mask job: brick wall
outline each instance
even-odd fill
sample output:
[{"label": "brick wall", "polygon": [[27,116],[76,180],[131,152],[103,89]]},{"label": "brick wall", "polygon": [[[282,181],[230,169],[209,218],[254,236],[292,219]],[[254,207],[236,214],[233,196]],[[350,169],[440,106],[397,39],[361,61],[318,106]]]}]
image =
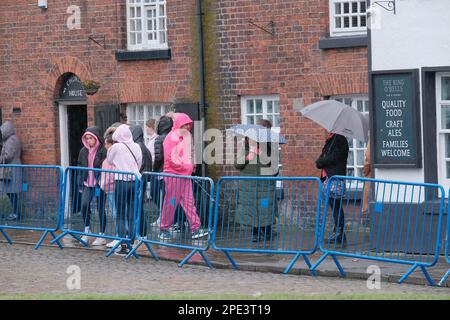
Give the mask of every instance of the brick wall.
[{"label": "brick wall", "polygon": [[[18,135],[23,144],[23,159],[25,163],[44,164],[60,164],[59,135],[59,121],[58,108],[52,104],[59,91],[62,77],[67,72],[74,73],[83,80],[90,79],[97,81],[102,85],[97,95],[87,97],[88,113],[88,123],[92,126],[94,119],[94,105],[109,103],[165,102],[170,103],[177,100],[193,100],[192,79],[193,33],[192,18],[194,14],[194,1],[178,0],[168,2],[168,37],[172,55],[172,60],[150,61],[116,62],[114,54],[117,49],[126,49],[126,24],[125,1],[113,0],[48,0],[48,10],[42,12],[37,6],[37,1],[23,0],[1,0],[0,5],[0,104],[4,121],[12,119],[15,123]],[[67,8],[71,5],[78,5],[81,10],[81,30],[71,30],[67,29]],[[91,35],[102,44],[105,38],[104,48],[87,39]],[[21,113],[12,113],[13,108],[21,108]]]},{"label": "brick wall", "polygon": [[[319,39],[329,33],[328,0],[298,0],[260,1],[242,0],[238,2],[229,0],[216,1],[216,29],[219,70],[217,81],[220,85],[220,93],[221,101],[218,109],[222,116],[220,124],[222,130],[241,122],[240,96],[276,94],[280,95],[281,119],[281,132],[287,137],[287,145],[283,147],[283,175],[310,175],[317,176],[319,172],[315,167],[314,161],[319,155],[326,136],[325,131],[293,110],[294,103],[308,104],[322,99],[327,96],[341,94],[359,94],[368,92],[367,81],[367,48],[355,48],[331,50],[319,50]],[[275,37],[248,23],[251,18],[260,26],[265,26],[270,20],[275,22]],[[230,165],[219,169],[221,174],[237,174]]]}]

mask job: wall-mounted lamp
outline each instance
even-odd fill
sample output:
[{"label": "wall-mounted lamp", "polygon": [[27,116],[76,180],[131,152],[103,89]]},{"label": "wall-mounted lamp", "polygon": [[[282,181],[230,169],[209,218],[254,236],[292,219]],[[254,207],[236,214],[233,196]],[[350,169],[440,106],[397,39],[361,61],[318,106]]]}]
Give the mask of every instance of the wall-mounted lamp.
[{"label": "wall-mounted lamp", "polygon": [[47,8],[47,0],[38,0],[38,7],[42,10],[46,10]]},{"label": "wall-mounted lamp", "polygon": [[396,1],[394,0],[391,0],[387,1],[375,1],[371,2],[371,8],[368,8],[367,12],[369,15],[373,13],[373,9],[371,12],[371,9],[377,5],[384,9],[388,11],[392,11],[394,14],[395,16],[396,12]]}]

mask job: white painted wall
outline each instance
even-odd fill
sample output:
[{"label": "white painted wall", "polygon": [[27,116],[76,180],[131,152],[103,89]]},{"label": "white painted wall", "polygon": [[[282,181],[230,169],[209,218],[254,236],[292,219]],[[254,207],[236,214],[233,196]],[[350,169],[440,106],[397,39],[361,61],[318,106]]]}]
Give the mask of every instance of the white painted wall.
[{"label": "white painted wall", "polygon": [[[370,17],[371,33],[371,43],[372,71],[390,70],[413,69],[425,67],[450,66],[450,0],[396,0],[396,15],[377,6],[374,16]],[[416,182],[424,182],[424,168],[419,169],[375,169],[375,178],[382,179]]]}]

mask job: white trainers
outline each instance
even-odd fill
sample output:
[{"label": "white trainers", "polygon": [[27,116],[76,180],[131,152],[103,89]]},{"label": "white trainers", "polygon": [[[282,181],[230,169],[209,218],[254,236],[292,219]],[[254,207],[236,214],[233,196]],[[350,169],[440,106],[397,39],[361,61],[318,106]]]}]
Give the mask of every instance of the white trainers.
[{"label": "white trainers", "polygon": [[81,239],[82,240],[86,243],[89,244],[89,242],[91,239],[91,237],[87,236],[82,236]]},{"label": "white trainers", "polygon": [[114,240],[110,242],[105,245],[109,248],[112,248],[116,246],[120,241],[118,240]]},{"label": "white trainers", "polygon": [[92,246],[102,246],[106,244],[106,239],[98,237],[99,238],[96,238],[94,242],[93,241]]}]

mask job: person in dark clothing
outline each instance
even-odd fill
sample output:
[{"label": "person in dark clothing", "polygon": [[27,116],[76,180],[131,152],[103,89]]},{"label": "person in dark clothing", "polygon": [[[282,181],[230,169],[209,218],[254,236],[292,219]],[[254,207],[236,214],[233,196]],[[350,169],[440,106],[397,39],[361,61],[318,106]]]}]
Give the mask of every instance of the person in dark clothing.
[{"label": "person in dark clothing", "polygon": [[[347,160],[349,151],[348,140],[343,136],[338,134],[330,133],[327,138],[321,154],[316,161],[316,168],[321,169],[321,181],[326,184],[328,179],[335,175],[341,175],[345,176],[347,172]],[[341,191],[337,193],[330,193],[330,205],[333,211],[334,226],[333,233],[328,239],[328,243],[342,243],[346,242],[346,239],[344,231],[345,222],[344,217],[344,213],[342,207],[342,196]],[[336,185],[336,189],[345,188],[345,181],[335,181],[337,184],[341,182],[341,186]]]},{"label": "person in dark clothing", "polygon": [[[142,153],[142,164],[140,170],[139,170],[141,174],[145,172],[152,172],[152,156],[150,150],[146,146],[144,142],[144,133],[142,127],[138,125],[136,125],[130,128],[131,134],[132,132],[133,141],[138,144],[141,149]],[[147,231],[147,225],[146,220],[144,214],[144,206],[142,203],[140,213],[140,218],[139,231],[141,236],[145,238]],[[146,194],[147,186],[147,182],[142,185],[143,189],[142,197],[141,201],[144,202]]]},{"label": "person in dark clothing", "polygon": [[[173,121],[171,117],[165,115],[160,118],[157,127],[157,132],[158,136],[155,141],[154,146],[154,155],[153,172],[158,173],[163,172],[164,166],[164,152],[163,143],[167,135],[171,132],[173,125]],[[163,200],[164,196],[164,180],[156,177],[152,175],[152,180],[150,181],[151,195],[152,200],[158,207],[162,207]],[[151,225],[156,226],[160,226],[160,217]]]},{"label": "person in dark clothing", "polygon": [[[90,206],[92,201],[96,194],[96,189],[100,193],[98,199],[97,203],[100,225],[100,235],[104,235],[106,228],[106,217],[104,208],[105,194],[103,190],[99,186],[101,173],[92,171],[80,170],[78,173],[78,186],[83,190],[82,195],[82,214],[85,228],[84,233],[90,233],[90,224],[91,210]],[[95,126],[86,129],[86,130],[82,137],[82,140],[84,147],[80,150],[78,160],[78,166],[80,167],[101,169],[103,162],[106,158],[107,152],[100,137],[101,137],[100,129]],[[95,240],[93,245],[102,245],[106,243],[105,239],[100,237]],[[81,240],[88,242],[90,237],[84,236]]]}]

